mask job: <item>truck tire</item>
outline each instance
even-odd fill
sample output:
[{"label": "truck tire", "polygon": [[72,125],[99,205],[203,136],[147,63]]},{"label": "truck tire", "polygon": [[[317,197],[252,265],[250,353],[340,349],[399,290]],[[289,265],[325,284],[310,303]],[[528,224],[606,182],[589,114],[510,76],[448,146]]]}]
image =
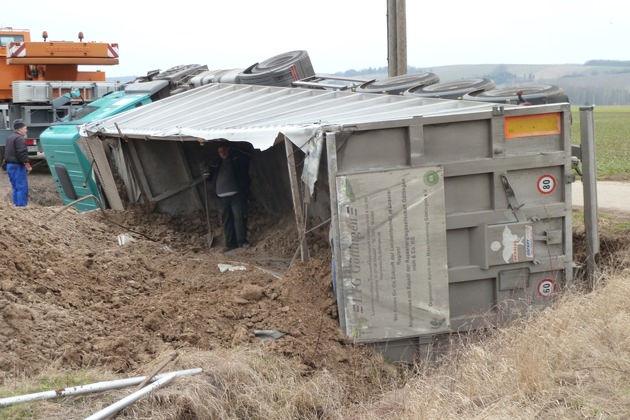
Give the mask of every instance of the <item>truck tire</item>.
[{"label": "truck tire", "polygon": [[518,86],[495,89],[479,92],[475,92],[464,95],[463,99],[475,101],[501,103],[508,103],[517,104],[521,103],[518,96],[517,92],[521,91],[524,99],[532,105],[569,102],[567,96],[561,88],[553,85],[530,85],[528,86]]},{"label": "truck tire", "polygon": [[240,84],[246,84],[272,86],[291,87],[293,82],[299,80],[315,75],[311,61],[307,52],[303,50],[296,50],[277,55],[261,62],[253,65],[246,69],[237,76],[236,82]]},{"label": "truck tire", "polygon": [[398,95],[412,88],[422,87],[434,84],[439,82],[439,75],[430,72],[427,73],[404,75],[392,77],[382,80],[378,80],[367,82],[357,87],[355,91],[359,93],[372,93]]},{"label": "truck tire", "polygon": [[495,88],[495,83],[493,80],[481,78],[472,78],[446,82],[441,82],[425,86],[414,87],[404,92],[404,96],[412,96],[429,98],[460,99],[467,93],[486,91]]}]

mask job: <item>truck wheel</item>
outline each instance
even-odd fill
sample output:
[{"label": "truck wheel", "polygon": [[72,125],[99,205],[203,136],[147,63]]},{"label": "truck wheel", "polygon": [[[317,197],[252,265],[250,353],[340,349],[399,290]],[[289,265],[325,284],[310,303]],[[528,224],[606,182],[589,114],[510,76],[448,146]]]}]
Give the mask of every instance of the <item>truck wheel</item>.
[{"label": "truck wheel", "polygon": [[386,79],[367,82],[356,88],[355,91],[361,93],[381,93],[397,95],[401,94],[407,90],[412,88],[421,87],[434,84],[439,82],[439,76],[434,73],[429,72],[425,73],[396,76]]},{"label": "truck wheel", "polygon": [[467,93],[486,91],[495,88],[495,83],[493,80],[480,78],[473,78],[471,79],[465,79],[447,82],[442,82],[424,86],[414,87],[404,92],[404,96],[415,96],[429,98],[460,99]]},{"label": "truck wheel", "polygon": [[517,92],[521,92],[521,95],[529,104],[533,105],[568,102],[568,97],[560,87],[549,85],[530,85],[528,86],[518,86],[495,89],[479,92],[475,92],[464,95],[463,99],[468,100],[485,102],[506,103],[518,104],[522,102]]},{"label": "truck wheel", "polygon": [[291,87],[293,81],[300,80],[315,75],[311,61],[307,52],[303,50],[296,50],[277,55],[261,62],[253,65],[246,69],[237,76],[236,82],[242,84],[247,84],[273,86]]}]

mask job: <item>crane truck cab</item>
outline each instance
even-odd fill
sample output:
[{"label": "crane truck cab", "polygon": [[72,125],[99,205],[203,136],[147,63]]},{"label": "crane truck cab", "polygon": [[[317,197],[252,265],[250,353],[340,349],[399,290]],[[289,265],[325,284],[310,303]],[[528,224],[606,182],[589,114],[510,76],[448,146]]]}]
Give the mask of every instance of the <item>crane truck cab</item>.
[{"label": "crane truck cab", "polygon": [[[31,158],[44,158],[39,141],[40,135],[54,122],[68,114],[72,109],[96,99],[109,92],[121,89],[120,83],[107,81],[105,72],[99,70],[93,71],[79,71],[79,65],[119,65],[118,44],[98,42],[85,42],[83,33],[79,32],[79,41],[58,41],[50,40],[46,31],[42,33],[43,41],[32,41],[30,30],[7,27],[0,27],[0,155],[3,155],[6,140],[12,131],[12,120],[22,119],[28,127],[27,147]],[[53,107],[53,100],[77,89],[81,93],[62,106]]]}]

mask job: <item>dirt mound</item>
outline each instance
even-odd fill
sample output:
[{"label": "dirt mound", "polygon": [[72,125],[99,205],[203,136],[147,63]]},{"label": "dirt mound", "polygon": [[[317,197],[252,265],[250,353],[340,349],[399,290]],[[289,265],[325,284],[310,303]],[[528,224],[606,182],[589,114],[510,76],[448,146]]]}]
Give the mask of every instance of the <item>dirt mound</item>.
[{"label": "dirt mound", "polygon": [[[295,260],[298,243],[293,215],[252,217],[253,248],[233,251],[228,255],[220,253],[222,238],[211,250],[207,247],[204,215],[180,219],[160,214],[146,214],[140,207],[122,211],[79,213],[72,208],[39,205],[32,194],[28,208],[16,208],[7,203],[4,183],[4,197],[0,203],[0,294],[0,379],[13,374],[35,374],[50,365],[72,369],[100,366],[122,374],[137,369],[167,350],[228,348],[246,343],[259,343],[271,352],[296,360],[306,369],[323,368],[338,371],[351,368],[349,361],[358,362],[367,349],[349,344],[339,327],[330,274],[331,262],[326,244],[327,230],[312,233],[311,248],[318,250],[306,264]],[[270,332],[282,332],[282,338],[269,339]]]}]

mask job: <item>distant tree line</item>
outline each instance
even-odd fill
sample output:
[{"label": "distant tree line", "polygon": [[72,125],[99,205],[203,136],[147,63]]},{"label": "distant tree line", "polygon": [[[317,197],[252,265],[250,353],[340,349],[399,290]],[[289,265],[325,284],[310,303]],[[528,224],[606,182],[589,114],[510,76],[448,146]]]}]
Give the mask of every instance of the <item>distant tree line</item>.
[{"label": "distant tree line", "polygon": [[513,83],[521,80],[517,75],[512,73],[508,71],[508,65],[501,64],[496,67],[492,73],[487,74],[483,75],[483,78],[490,79],[494,81],[497,85]]},{"label": "distant tree line", "polygon": [[611,105],[615,106],[622,105],[630,105],[630,91],[627,87],[611,86],[601,80],[595,79],[579,83],[575,83],[572,77],[571,80],[563,79],[544,81],[545,83],[555,85],[561,87],[569,99],[570,103],[577,106],[606,105]]},{"label": "distant tree line", "polygon": [[[352,69],[341,72],[337,72],[333,75],[344,77],[356,77],[373,76],[377,74],[388,74],[388,67],[382,67],[374,68],[371,67],[359,70]],[[417,74],[427,72],[426,68],[421,68],[412,66],[408,66],[407,70],[407,74]]]},{"label": "distant tree line", "polygon": [[590,60],[585,63],[586,66],[613,66],[626,67],[630,67],[630,61],[610,60],[603,60],[599,59],[601,60]]}]

